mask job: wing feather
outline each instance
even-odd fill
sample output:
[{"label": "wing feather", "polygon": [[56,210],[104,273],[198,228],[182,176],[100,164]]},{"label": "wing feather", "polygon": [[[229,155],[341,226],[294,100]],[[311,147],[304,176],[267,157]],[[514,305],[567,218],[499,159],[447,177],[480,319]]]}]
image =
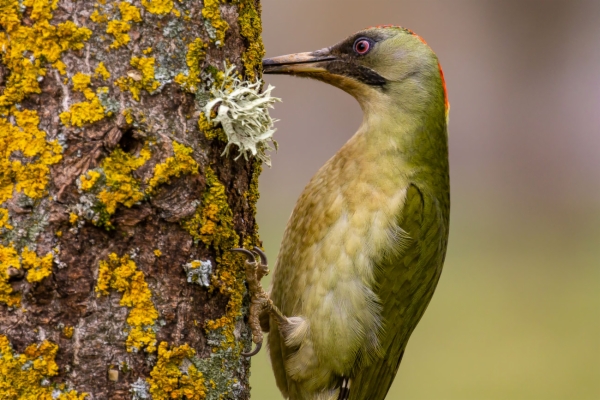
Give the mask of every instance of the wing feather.
[{"label": "wing feather", "polygon": [[381,341],[384,357],[376,357],[370,365],[363,367],[358,365],[353,379],[350,400],[383,400],[388,392],[399,367],[408,339],[422,316],[430,300],[441,273],[447,238],[447,220],[444,216],[444,212],[434,198],[425,194],[415,185],[411,184],[407,192],[406,200],[398,219],[400,228],[407,233],[410,239],[404,244],[406,248],[399,252],[390,252],[378,266],[377,286],[375,290],[382,304],[382,317],[384,324]]}]

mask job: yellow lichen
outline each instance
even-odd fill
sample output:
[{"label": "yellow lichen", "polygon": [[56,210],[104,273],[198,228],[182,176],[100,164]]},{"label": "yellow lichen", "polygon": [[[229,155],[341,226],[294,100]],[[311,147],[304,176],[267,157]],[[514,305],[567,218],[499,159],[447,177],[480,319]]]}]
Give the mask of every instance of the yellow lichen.
[{"label": "yellow lichen", "polygon": [[152,252],[154,253],[156,257],[160,257],[162,254],[162,252],[158,249],[156,249]]},{"label": "yellow lichen", "polygon": [[[206,328],[210,330],[223,329],[224,341],[221,345],[225,348],[233,348],[237,343],[234,336],[235,322],[241,315],[244,287],[243,282],[244,278],[243,265],[240,258],[229,250],[239,245],[239,237],[234,228],[233,221],[233,214],[228,204],[225,187],[220,181],[212,169],[207,166],[205,173],[207,188],[203,196],[202,202],[192,217],[182,222],[182,226],[187,230],[194,239],[203,242],[206,246],[214,249],[217,255],[216,259],[217,269],[212,278],[213,288],[219,289],[219,292],[229,297],[225,315],[215,320],[207,321]],[[250,237],[248,244],[254,239]]]},{"label": "yellow lichen", "polygon": [[221,0],[204,0],[204,6],[202,10],[202,15],[204,19],[208,20],[211,25],[215,30],[214,39],[214,43],[218,46],[224,46],[225,34],[229,27],[228,23],[222,19],[219,4],[220,6]]},{"label": "yellow lichen", "polygon": [[66,64],[64,64],[60,59],[53,64],[51,65],[55,68],[56,68],[61,75],[66,75],[67,71],[66,70]]},{"label": "yellow lichen", "polygon": [[120,2],[119,5],[119,12],[120,10],[122,20],[128,22],[132,21],[137,22],[141,22],[142,20],[140,12],[138,8],[131,4],[127,2]]},{"label": "yellow lichen", "polygon": [[260,69],[265,52],[261,36],[262,32],[262,26],[260,16],[260,10],[256,8],[255,0],[238,0],[239,8],[239,16],[238,21],[241,35],[247,40],[247,47],[242,56],[242,61],[244,65],[244,70],[247,78],[252,81],[258,78],[257,73]]},{"label": "yellow lichen", "polygon": [[78,220],[78,215],[72,212],[71,212],[69,216],[69,221],[71,225],[75,224]]},{"label": "yellow lichen", "polygon": [[140,10],[132,4],[125,2],[121,2],[118,7],[121,14],[121,20],[112,20],[108,22],[106,32],[114,36],[114,40],[109,48],[116,49],[129,43],[131,39],[128,33],[131,29],[131,25],[130,22],[141,22]]},{"label": "yellow lichen", "polygon": [[133,56],[130,61],[130,65],[137,70],[129,72],[127,77],[121,77],[115,81],[115,85],[119,87],[123,91],[130,91],[134,99],[138,101],[140,100],[140,94],[141,90],[145,90],[151,94],[161,85],[158,81],[154,79],[154,69],[155,59],[152,57],[137,57]]},{"label": "yellow lichen", "polygon": [[133,124],[134,120],[133,114],[131,109],[130,108],[126,108],[126,109],[122,111],[122,113],[125,117],[127,124]]},{"label": "yellow lichen", "polygon": [[107,16],[101,13],[97,10],[96,10],[91,14],[90,18],[93,22],[98,23],[103,23],[107,21],[108,20]]},{"label": "yellow lichen", "polygon": [[9,281],[8,271],[10,268],[19,270],[21,269],[28,270],[27,279],[28,282],[38,282],[48,276],[52,273],[53,255],[50,253],[43,257],[38,257],[36,253],[25,247],[19,256],[17,251],[12,244],[7,246],[0,245],[0,303],[4,303],[10,307],[15,307],[20,305],[20,294],[14,293]]},{"label": "yellow lichen", "polygon": [[93,170],[90,170],[80,177],[80,182],[81,182],[80,186],[81,190],[86,191],[88,191],[92,189],[98,180],[102,175],[98,172]]},{"label": "yellow lichen", "polygon": [[187,76],[182,73],[178,74],[175,78],[175,82],[181,85],[183,89],[192,93],[196,92],[197,87],[200,82],[201,64],[205,57],[206,44],[204,44],[200,38],[197,38],[188,45],[188,50],[186,56],[186,63],[189,69]]},{"label": "yellow lichen", "polygon": [[9,283],[8,268],[21,269],[21,263],[16,249],[12,246],[4,246],[0,245],[0,303],[4,303],[9,307],[15,307],[20,305],[20,299],[21,297],[19,293],[14,293],[11,284]]},{"label": "yellow lichen", "polygon": [[103,80],[107,80],[110,78],[110,74],[103,62],[100,62],[98,66],[95,70],[95,74],[98,76],[102,77]]},{"label": "yellow lichen", "polygon": [[153,50],[153,48],[151,47],[149,47],[145,49],[141,52],[146,55],[151,53]]},{"label": "yellow lichen", "polygon": [[118,205],[122,204],[129,208],[144,198],[144,194],[140,188],[141,182],[131,174],[147,162],[151,156],[151,152],[147,144],[137,157],[124,151],[119,147],[115,148],[111,154],[102,161],[101,166],[104,172],[106,179],[106,186],[98,195],[98,199],[101,201],[109,215],[114,214]]},{"label": "yellow lichen", "polygon": [[75,126],[80,127],[86,124],[96,122],[102,120],[105,116],[105,111],[100,101],[96,96],[91,101],[87,101],[73,104],[69,110],[61,113],[60,116],[61,122],[66,126]]},{"label": "yellow lichen", "polygon": [[13,226],[9,224],[9,218],[10,216],[8,210],[4,208],[0,208],[0,229],[2,228],[10,230],[14,229],[13,228]]},{"label": "yellow lichen", "polygon": [[[88,101],[73,104],[68,111],[64,111],[60,115],[61,122],[66,126],[72,125],[80,127],[88,123],[93,123],[105,118],[105,111],[99,99],[91,88],[87,87],[91,84],[91,76],[81,73],[77,73],[72,77],[73,89],[76,91],[82,92]],[[106,88],[101,87],[96,90],[100,93],[104,92]]]},{"label": "yellow lichen", "polygon": [[170,177],[178,177],[184,174],[191,174],[193,175],[198,173],[198,164],[192,157],[193,149],[184,145],[178,143],[174,141],[173,144],[174,157],[169,157],[162,163],[155,165],[153,177],[149,180],[147,192],[152,193],[160,185],[164,183],[170,183]]},{"label": "yellow lichen", "polygon": [[142,0],[142,5],[151,13],[161,15],[167,14],[172,11],[174,5],[173,0]]},{"label": "yellow lichen", "polygon": [[0,335],[0,399],[45,400],[85,400],[87,393],[78,394],[75,390],[59,391],[52,385],[43,385],[44,381],[58,374],[59,368],[55,360],[58,349],[57,345],[46,340],[38,344],[30,344],[22,354],[15,353],[6,335]]},{"label": "yellow lichen", "polygon": [[27,277],[27,282],[38,282],[52,274],[53,255],[50,253],[43,257],[38,257],[36,253],[25,247],[22,252],[21,256],[23,268],[28,270]]},{"label": "yellow lichen", "polygon": [[[81,49],[84,42],[90,38],[92,31],[86,28],[79,28],[71,20],[55,25],[51,25],[52,12],[57,6],[57,0],[23,0],[22,5],[31,8],[30,20],[34,22],[29,26],[22,23],[21,19],[20,2],[16,0],[5,0],[0,2],[0,53],[2,57],[2,62],[9,72],[8,76],[5,81],[5,88],[0,97],[0,114],[8,114],[10,106],[23,100],[30,94],[41,93],[38,78],[46,75],[44,64],[55,64],[64,52],[70,49]],[[62,64],[56,64],[56,68],[61,70]]]},{"label": "yellow lichen", "polygon": [[127,22],[119,20],[112,20],[108,22],[106,32],[114,36],[114,40],[109,48],[116,49],[129,43],[131,39],[128,33],[131,29],[131,25]]},{"label": "yellow lichen", "polygon": [[209,122],[204,114],[205,113],[200,113],[198,124],[200,131],[204,133],[205,137],[209,140],[219,139],[219,140],[227,144],[227,136],[224,131],[222,127],[218,126],[214,126],[214,124]]},{"label": "yellow lichen", "polygon": [[98,280],[95,290],[99,295],[108,295],[110,289],[114,289],[123,294],[119,305],[129,307],[130,311],[127,322],[131,327],[126,343],[128,352],[138,351],[144,348],[146,352],[151,353],[156,350],[156,335],[152,327],[158,317],[158,313],[151,299],[152,295],[146,282],[144,273],[138,269],[134,261],[127,255],[120,258],[115,253],[111,253],[107,261],[100,261]]},{"label": "yellow lichen", "polygon": [[[150,386],[149,391],[152,398],[158,400],[177,399],[198,400],[202,400],[206,398],[206,391],[205,380],[202,373],[191,363],[190,359],[195,355],[195,351],[187,344],[169,349],[167,342],[161,342],[158,348],[158,359],[150,374],[150,378],[146,378]],[[186,362],[187,366],[183,363]]]},{"label": "yellow lichen", "polygon": [[74,333],[74,327],[72,326],[65,326],[62,332],[65,338],[69,339],[72,338],[72,337]]},{"label": "yellow lichen", "polygon": [[91,78],[89,75],[78,72],[72,78],[73,85],[73,89],[83,93],[87,100],[92,100],[95,96],[93,90],[88,87],[91,82]]},{"label": "yellow lichen", "polygon": [[[14,111],[13,113],[16,121],[16,125],[11,124],[7,118],[0,117],[0,205],[11,198],[14,190],[21,192],[34,199],[40,199],[45,195],[49,178],[50,166],[55,164],[61,160],[62,147],[55,141],[47,142],[46,133],[38,129],[39,119],[37,112],[32,110]],[[19,153],[26,160],[20,160],[13,158]]]}]

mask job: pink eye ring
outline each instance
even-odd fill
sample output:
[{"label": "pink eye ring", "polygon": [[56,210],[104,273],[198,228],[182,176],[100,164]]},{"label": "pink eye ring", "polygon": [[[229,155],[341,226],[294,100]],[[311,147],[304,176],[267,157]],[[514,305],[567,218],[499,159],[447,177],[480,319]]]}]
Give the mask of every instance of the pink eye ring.
[{"label": "pink eye ring", "polygon": [[361,55],[365,55],[366,54],[370,51],[371,47],[371,43],[369,40],[365,39],[358,39],[354,44],[354,50],[357,54]]}]

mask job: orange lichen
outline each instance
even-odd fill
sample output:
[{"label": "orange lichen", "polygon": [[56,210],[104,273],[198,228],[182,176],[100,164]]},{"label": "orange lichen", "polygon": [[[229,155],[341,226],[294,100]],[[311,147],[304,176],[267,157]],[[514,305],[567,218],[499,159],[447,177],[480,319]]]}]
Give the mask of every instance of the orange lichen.
[{"label": "orange lichen", "polygon": [[58,374],[59,368],[55,360],[58,349],[57,345],[46,340],[38,344],[30,344],[22,354],[15,353],[6,335],[0,335],[0,399],[47,400],[55,399],[60,400],[85,400],[87,393],[78,394],[75,390],[64,390],[64,385],[60,391],[53,385],[43,385],[44,381]]},{"label": "orange lichen", "polygon": [[152,326],[158,317],[158,313],[151,299],[152,294],[146,282],[144,273],[138,269],[134,261],[127,255],[120,258],[115,253],[111,253],[108,260],[100,262],[98,278],[95,290],[99,295],[108,295],[110,289],[114,289],[123,294],[119,305],[131,308],[127,321],[131,327],[126,342],[128,352],[135,352],[144,348],[149,353],[156,351],[156,335]]},{"label": "orange lichen", "polygon": [[141,90],[145,90],[151,94],[161,85],[158,81],[154,79],[154,69],[155,59],[152,57],[137,57],[133,56],[130,61],[130,65],[136,69],[135,71],[130,71],[127,77],[121,77],[115,81],[115,85],[119,87],[123,91],[130,91],[134,99],[138,101],[140,100],[140,94]]},{"label": "orange lichen", "polygon": [[206,391],[205,380],[202,374],[190,360],[195,354],[195,350],[187,344],[169,349],[167,342],[160,342],[158,349],[158,359],[150,374],[150,378],[146,378],[150,386],[149,391],[153,399],[177,399],[202,400],[206,398]]}]

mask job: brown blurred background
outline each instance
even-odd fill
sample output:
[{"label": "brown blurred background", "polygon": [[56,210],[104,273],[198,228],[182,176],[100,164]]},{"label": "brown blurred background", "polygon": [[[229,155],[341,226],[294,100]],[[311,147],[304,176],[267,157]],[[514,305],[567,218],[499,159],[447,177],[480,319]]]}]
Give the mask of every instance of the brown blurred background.
[{"label": "brown blurred background", "polygon": [[[382,24],[397,24],[410,28],[426,39],[440,58],[446,77],[451,105],[450,128],[452,207],[450,242],[445,269],[434,299],[412,338],[388,399],[544,399],[600,399],[600,1],[434,0],[263,0],[264,39],[268,57],[329,46],[362,28]],[[278,87],[273,93],[284,100],[271,114],[280,120],[276,139],[280,145],[271,169],[266,169],[260,180],[259,225],[264,245],[274,263],[285,224],[297,197],[312,175],[355,132],[361,120],[361,110],[349,95],[321,83],[289,77],[267,76],[266,81]],[[264,351],[252,360],[253,399],[281,399]]]}]

